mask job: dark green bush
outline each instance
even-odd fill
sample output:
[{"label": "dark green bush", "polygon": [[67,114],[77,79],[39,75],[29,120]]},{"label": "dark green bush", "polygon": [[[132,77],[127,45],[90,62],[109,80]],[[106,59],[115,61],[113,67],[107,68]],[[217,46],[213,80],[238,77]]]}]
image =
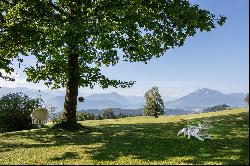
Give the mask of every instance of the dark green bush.
[{"label": "dark green bush", "polygon": [[0,98],[0,132],[18,131],[21,130],[28,129],[32,128],[32,120],[30,116],[31,112],[36,108],[38,100],[34,99],[30,99],[28,96],[21,93],[10,93]]},{"label": "dark green bush", "polygon": [[77,121],[92,120],[96,119],[95,118],[94,114],[92,114],[88,112],[77,112],[76,117],[77,115]]}]

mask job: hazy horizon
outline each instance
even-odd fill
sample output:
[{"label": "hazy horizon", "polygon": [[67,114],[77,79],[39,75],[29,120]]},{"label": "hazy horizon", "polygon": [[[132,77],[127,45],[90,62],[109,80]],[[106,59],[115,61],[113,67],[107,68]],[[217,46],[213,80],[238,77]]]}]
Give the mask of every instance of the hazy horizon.
[{"label": "hazy horizon", "polygon": [[[117,93],[117,94],[125,96],[132,96],[143,97],[146,91],[142,94],[128,94],[122,93],[118,91],[114,91],[110,90],[106,91],[90,91],[89,93],[81,90],[79,91],[79,95],[87,95],[87,96],[99,94]],[[29,87],[21,86],[14,87],[2,86],[1,88],[12,88],[10,89],[19,88],[26,88],[31,90],[35,90],[40,91],[38,90],[44,91],[48,91],[54,94],[58,94],[58,96],[64,96],[65,94],[65,89],[54,89],[56,90],[46,89],[33,88]],[[165,93],[161,93],[161,90],[160,93],[162,97],[167,97],[171,100],[172,100],[188,95],[193,92],[198,90],[205,89],[213,90],[218,91],[224,94],[240,93],[244,93],[245,94],[249,92],[231,92],[227,93],[220,91],[216,89],[212,89],[204,87],[205,88],[199,88],[187,93],[183,95],[177,96],[172,96],[168,94],[169,95],[162,95]]]}]

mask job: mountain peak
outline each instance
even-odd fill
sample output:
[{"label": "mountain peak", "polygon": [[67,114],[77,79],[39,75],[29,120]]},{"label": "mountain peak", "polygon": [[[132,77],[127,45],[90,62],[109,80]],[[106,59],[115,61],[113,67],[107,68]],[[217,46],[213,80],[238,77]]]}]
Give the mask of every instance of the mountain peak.
[{"label": "mountain peak", "polygon": [[222,94],[222,93],[216,90],[212,90],[207,88],[201,88],[203,89],[199,89],[191,93],[190,95],[197,96],[212,95],[218,95]]},{"label": "mountain peak", "polygon": [[106,94],[115,95],[121,95],[116,92],[111,92]]}]

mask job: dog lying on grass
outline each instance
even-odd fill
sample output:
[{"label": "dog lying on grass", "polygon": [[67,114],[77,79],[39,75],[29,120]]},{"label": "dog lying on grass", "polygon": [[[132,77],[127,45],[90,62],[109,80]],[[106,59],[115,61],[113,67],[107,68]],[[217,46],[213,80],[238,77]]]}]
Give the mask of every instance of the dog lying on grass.
[{"label": "dog lying on grass", "polygon": [[193,136],[201,141],[204,141],[204,139],[212,139],[211,136],[210,136],[203,131],[210,129],[212,127],[206,124],[198,124],[198,126],[187,125],[187,126],[180,130],[177,134],[178,137],[181,133],[184,133],[184,138],[187,134],[189,140],[191,136]]}]

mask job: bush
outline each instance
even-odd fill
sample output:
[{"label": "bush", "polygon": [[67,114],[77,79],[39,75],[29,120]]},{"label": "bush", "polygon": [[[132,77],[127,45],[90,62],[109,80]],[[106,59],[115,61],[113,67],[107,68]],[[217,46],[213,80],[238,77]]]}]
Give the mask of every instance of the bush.
[{"label": "bush", "polygon": [[36,107],[38,100],[34,99],[30,99],[28,96],[21,93],[10,93],[0,98],[0,132],[18,131],[21,130],[28,129],[32,128],[32,120],[30,116],[31,113]]}]

